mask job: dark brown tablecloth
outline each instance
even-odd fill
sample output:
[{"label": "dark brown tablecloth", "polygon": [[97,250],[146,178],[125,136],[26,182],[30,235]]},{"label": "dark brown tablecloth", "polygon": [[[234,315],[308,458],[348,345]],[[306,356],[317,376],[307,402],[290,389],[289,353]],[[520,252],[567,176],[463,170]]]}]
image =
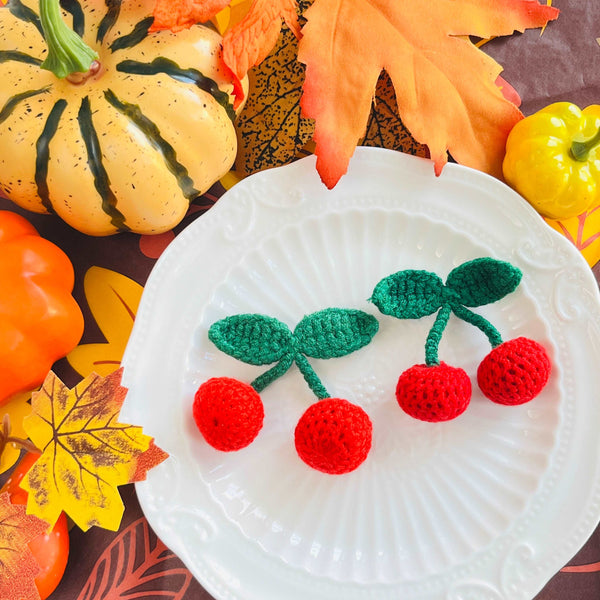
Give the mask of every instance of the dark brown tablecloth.
[{"label": "dark brown tablecloth", "polygon": [[[126,509],[120,530],[115,533],[95,528],[85,533],[74,527],[71,532],[71,551],[66,574],[51,600],[87,600],[124,598],[201,600],[210,598],[180,562],[156,537],[148,526],[137,501],[134,486],[121,488]],[[600,35],[600,3],[596,0],[554,0],[552,4],[563,12],[557,21],[549,25],[541,37],[538,30],[488,42],[483,48],[505,67],[504,76],[522,96],[522,111],[527,115],[553,101],[567,100],[583,106],[600,102],[600,46],[596,38]],[[99,266],[118,272],[143,286],[161,250],[173,238],[168,234],[152,240],[133,234],[123,234],[107,238],[92,238],[76,232],[53,216],[32,215],[18,209],[7,200],[0,199],[0,209],[11,209],[26,215],[42,235],[61,247],[72,260],[76,273],[75,296],[84,312],[87,323],[82,343],[103,342],[103,336],[87,304],[83,288],[83,276],[91,266]],[[539,594],[536,600],[598,600],[600,596],[600,528],[566,566],[557,573]],[[185,220],[175,229],[175,235],[193,220],[200,217],[224,191],[218,183],[201,199],[195,202]],[[81,379],[64,359],[55,366],[56,371],[70,387]],[[600,275],[600,266],[594,269],[597,279]]]}]

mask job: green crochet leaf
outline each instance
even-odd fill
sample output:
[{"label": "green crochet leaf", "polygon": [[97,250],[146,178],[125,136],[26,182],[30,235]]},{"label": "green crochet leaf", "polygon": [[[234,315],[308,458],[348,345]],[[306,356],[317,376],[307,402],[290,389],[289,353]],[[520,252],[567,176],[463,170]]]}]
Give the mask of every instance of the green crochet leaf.
[{"label": "green crochet leaf", "polygon": [[292,345],[293,334],[285,324],[274,318],[258,314],[240,314],[225,318],[216,322],[209,328],[208,337],[220,350],[229,355],[248,364],[257,365],[271,364],[280,360],[284,355],[294,352]]},{"label": "green crochet leaf", "polygon": [[485,257],[466,262],[452,270],[446,279],[446,285],[452,292],[457,301],[466,306],[479,306],[495,302],[514,291],[521,281],[522,273],[519,269],[508,263],[491,258]]},{"label": "green crochet leaf", "polygon": [[444,285],[441,279],[434,273],[422,270],[404,270],[391,275],[381,280],[374,289],[371,300],[382,313],[402,319],[417,319],[434,313],[440,309],[444,302]]},{"label": "green crochet leaf", "polygon": [[314,358],[325,359],[347,355],[361,348],[369,343],[377,332],[379,326],[376,318],[360,310],[351,309],[329,308],[311,314],[304,317],[294,330],[297,350],[301,353]]}]

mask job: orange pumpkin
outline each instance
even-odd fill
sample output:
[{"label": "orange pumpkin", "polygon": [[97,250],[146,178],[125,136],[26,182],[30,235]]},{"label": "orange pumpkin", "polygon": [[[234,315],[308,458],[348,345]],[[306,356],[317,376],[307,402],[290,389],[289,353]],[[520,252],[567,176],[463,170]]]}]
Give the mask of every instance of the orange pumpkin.
[{"label": "orange pumpkin", "polygon": [[51,242],[39,236],[34,227],[24,218],[10,211],[0,211],[0,280],[2,284],[0,295],[0,404],[4,403],[17,392],[33,389],[41,384],[54,363],[73,349],[78,343],[83,333],[84,321],[80,308],[71,294],[74,283],[74,271],[70,261],[63,251]]}]

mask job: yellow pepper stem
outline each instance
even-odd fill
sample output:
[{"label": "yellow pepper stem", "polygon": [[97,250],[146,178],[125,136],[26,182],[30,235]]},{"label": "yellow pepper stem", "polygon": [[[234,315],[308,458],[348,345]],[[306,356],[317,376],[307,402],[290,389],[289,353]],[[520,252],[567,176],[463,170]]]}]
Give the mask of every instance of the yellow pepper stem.
[{"label": "yellow pepper stem", "polygon": [[90,70],[91,65],[98,57],[97,53],[90,48],[63,20],[60,7],[59,0],[39,0],[40,14],[40,19],[46,42],[48,46],[48,55],[40,67],[50,71],[59,78],[63,79],[75,73],[84,73]]},{"label": "yellow pepper stem", "polygon": [[597,133],[591,138],[587,140],[581,142],[577,141],[573,141],[571,145],[570,152],[571,155],[575,160],[583,162],[587,160],[590,151],[597,146],[600,142],[600,128]]}]

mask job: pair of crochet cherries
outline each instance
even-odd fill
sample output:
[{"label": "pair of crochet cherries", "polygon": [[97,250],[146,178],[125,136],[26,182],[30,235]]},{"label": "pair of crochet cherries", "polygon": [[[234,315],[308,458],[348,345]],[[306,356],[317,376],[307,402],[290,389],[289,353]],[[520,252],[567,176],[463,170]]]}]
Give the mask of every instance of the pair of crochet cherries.
[{"label": "pair of crochet cherries", "polygon": [[[268,316],[257,314],[240,314],[223,319],[210,326],[208,337],[221,351],[251,365],[276,364],[249,384],[227,377],[212,378],[201,385],[195,395],[193,406],[194,419],[205,440],[217,450],[232,451],[246,447],[255,439],[263,425],[264,409],[259,393],[295,363],[318,400],[303,413],[295,429],[295,447],[300,458],[311,467],[326,473],[339,474],[353,471],[365,460],[371,447],[372,422],[362,408],[344,399],[331,397],[310,364],[308,358],[326,359],[344,356],[367,345],[378,331],[379,325],[375,317],[357,309],[329,308],[304,317],[292,332],[284,323]],[[493,349],[478,366],[477,382],[484,395],[495,402],[507,405],[523,404],[538,395],[548,381],[551,365],[547,353],[539,343],[523,336],[504,343],[498,330],[488,321],[468,308],[493,303],[515,290],[522,278],[521,271],[508,263],[485,257],[464,263],[451,271],[444,282],[434,273],[422,270],[403,270],[382,279],[376,286],[370,299],[383,314],[402,319],[417,319],[437,313],[425,343],[425,363],[412,366],[400,375],[396,389],[396,398],[401,408],[412,417],[425,421],[436,422],[453,419],[465,411],[471,399],[471,381],[464,369],[441,362],[438,357],[439,344],[451,314],[479,328],[487,337]]]}]

